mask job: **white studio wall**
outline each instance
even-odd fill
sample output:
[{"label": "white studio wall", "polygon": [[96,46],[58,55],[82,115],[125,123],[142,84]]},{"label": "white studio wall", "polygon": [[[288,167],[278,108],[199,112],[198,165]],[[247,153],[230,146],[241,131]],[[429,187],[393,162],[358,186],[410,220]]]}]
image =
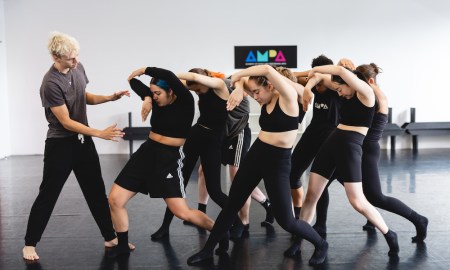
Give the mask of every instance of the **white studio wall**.
[{"label": "white studio wall", "polygon": [[0,134],[0,159],[5,157],[11,155],[10,138],[10,127],[9,120],[10,122],[9,109],[8,99],[7,78],[6,52],[5,33],[5,26],[4,5],[4,1],[0,0],[0,122],[2,126],[3,130]]},{"label": "white studio wall", "polygon": [[[5,0],[0,2],[0,80],[0,118],[9,125],[7,138],[2,137],[1,141],[5,140],[10,148],[5,155],[43,154],[47,125],[38,93],[42,78],[52,63],[46,48],[49,33],[55,29],[76,37],[81,44],[80,61],[84,64],[89,80],[88,91],[100,94],[108,94],[120,89],[129,89],[126,78],[134,69],[145,66],[159,66],[179,73],[196,66],[231,74],[234,70],[234,45],[298,45],[298,70],[308,69],[312,58],[323,53],[337,62],[341,57],[351,58],[357,64],[375,62],[385,71],[379,75],[379,84],[387,94],[394,112],[393,121],[399,125],[409,121],[409,107],[417,108],[416,121],[450,121],[450,109],[447,103],[450,98],[450,92],[445,82],[449,70],[450,52],[450,2],[442,0],[426,2],[418,0],[376,1],[345,0],[341,1],[277,1],[257,0],[243,1],[231,0],[225,4],[207,0],[191,1],[176,0],[172,1],[107,1]],[[140,122],[140,99],[134,96],[111,103],[88,107],[89,125],[100,130],[115,122],[122,127],[128,126],[127,112],[133,112],[133,126],[148,125]],[[96,139],[98,153],[128,153],[128,142],[123,141],[118,143]],[[450,147],[450,140],[446,137],[421,137],[419,147]],[[397,148],[411,148],[410,138],[406,136],[397,139]],[[387,142],[383,142],[383,147],[388,147]],[[3,22],[5,31],[1,30]]]}]

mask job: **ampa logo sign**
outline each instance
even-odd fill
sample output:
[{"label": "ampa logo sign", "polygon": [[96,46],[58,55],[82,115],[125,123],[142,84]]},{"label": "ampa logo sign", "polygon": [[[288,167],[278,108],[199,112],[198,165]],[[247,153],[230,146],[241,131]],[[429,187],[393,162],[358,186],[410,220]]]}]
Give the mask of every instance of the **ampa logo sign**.
[{"label": "ampa logo sign", "polygon": [[256,57],[253,51],[250,51],[246,59],[246,63],[256,63],[254,62],[261,63],[268,63],[270,57],[270,60],[275,62],[276,63],[286,63],[286,59],[282,51],[281,50],[277,52],[276,50],[269,50],[262,53],[258,50],[256,52]]},{"label": "ampa logo sign", "polygon": [[297,68],[297,46],[235,46],[235,68],[246,68],[250,66],[261,64],[269,64],[278,66],[282,66],[290,68]]}]

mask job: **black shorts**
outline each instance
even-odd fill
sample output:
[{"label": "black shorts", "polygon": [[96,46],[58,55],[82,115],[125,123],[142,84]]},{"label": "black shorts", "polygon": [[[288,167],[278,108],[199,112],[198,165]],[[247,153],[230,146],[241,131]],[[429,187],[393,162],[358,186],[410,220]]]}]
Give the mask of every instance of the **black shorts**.
[{"label": "black shorts", "polygon": [[177,147],[169,146],[147,139],[131,157],[114,182],[124,188],[133,192],[140,192],[144,194],[148,194],[153,198],[185,198],[185,191],[181,169],[183,166],[184,153],[183,152],[183,147]]},{"label": "black shorts", "polygon": [[332,178],[334,173],[338,173],[339,174],[338,178],[343,182],[362,182],[362,171],[361,167],[362,157],[362,146],[365,136],[356,132],[337,129],[332,132],[328,138],[321,147],[312,165],[311,171],[320,175],[328,179]]},{"label": "black shorts", "polygon": [[233,138],[229,140],[225,139],[222,146],[222,165],[231,165],[239,167],[241,161],[247,153],[251,143],[251,131],[247,123],[247,125],[238,135]]}]

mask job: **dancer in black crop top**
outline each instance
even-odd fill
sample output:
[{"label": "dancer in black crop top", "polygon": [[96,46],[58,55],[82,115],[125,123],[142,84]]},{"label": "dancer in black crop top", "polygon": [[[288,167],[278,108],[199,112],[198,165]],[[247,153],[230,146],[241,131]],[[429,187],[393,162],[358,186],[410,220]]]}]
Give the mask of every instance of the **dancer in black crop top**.
[{"label": "dancer in black crop top", "polygon": [[[261,130],[256,140],[243,160],[230,189],[228,203],[222,210],[217,219],[214,227],[203,249],[188,259],[188,264],[196,264],[212,257],[214,249],[219,240],[225,235],[231,226],[236,215],[262,178],[272,204],[272,208],[275,218],[281,227],[290,232],[300,236],[313,243],[316,249],[310,260],[310,264],[319,264],[324,261],[327,253],[328,243],[319,236],[306,222],[295,220],[291,210],[292,201],[290,196],[289,177],[291,154],[291,149],[297,134],[297,127],[291,127],[287,125],[282,132],[270,132]],[[231,95],[228,109],[232,109],[243,97],[243,87],[241,83],[244,83],[248,93],[261,104],[265,104],[269,119],[278,102],[280,107],[288,122],[293,118],[298,121],[299,110],[297,102],[297,92],[292,82],[285,78],[272,67],[267,65],[260,65],[251,67],[236,73],[232,77],[232,81],[237,86]],[[220,248],[216,250],[216,254],[224,253],[224,250]],[[245,76],[251,76],[247,80]]]},{"label": "dancer in black crop top", "polygon": [[[332,174],[337,170],[342,181],[348,198],[352,206],[369,220],[383,233],[390,248],[389,256],[398,256],[399,248],[396,233],[390,230],[377,210],[365,198],[362,187],[361,159],[362,155],[362,144],[368,129],[367,123],[371,123],[373,114],[375,102],[375,94],[363,75],[359,71],[355,73],[343,67],[328,65],[315,67],[310,72],[309,77],[319,76],[330,79],[325,74],[331,74],[334,88],[340,95],[348,100],[342,104],[341,112],[346,110],[346,114],[341,115],[341,121],[337,128],[328,138],[321,148],[312,166],[306,198],[301,211],[301,218],[309,223],[313,220],[317,202]],[[313,96],[310,90],[319,79],[310,79],[305,87],[303,104],[306,110]],[[366,118],[362,119],[352,119],[353,114],[364,114]],[[357,101],[350,100],[356,96]],[[351,105],[351,110],[346,107]],[[342,123],[352,123],[352,125]]]},{"label": "dancer in black crop top", "polygon": [[[210,231],[214,223],[213,220],[200,211],[189,208],[185,198],[184,179],[181,170],[183,166],[184,155],[183,146],[186,140],[194,115],[194,99],[192,95],[179,79],[171,71],[154,67],[137,69],[128,77],[132,89],[144,100],[141,111],[143,120],[147,118],[149,111],[153,111],[151,118],[152,128],[149,137],[131,157],[118,176],[110,191],[109,200],[111,214],[118,237],[118,246],[105,255],[111,257],[129,253],[128,242],[128,215],[125,207],[129,200],[139,192],[150,195],[150,197],[163,198],[171,212],[178,217]],[[144,74],[152,76],[149,88],[134,78]],[[225,243],[228,245],[228,238]]]},{"label": "dancer in black crop top", "polygon": [[267,111],[267,104],[264,104],[261,108],[261,112],[259,120],[259,124],[262,131],[271,132],[281,132],[290,131],[298,128],[298,116],[290,116],[285,114],[281,109],[279,104],[279,100],[277,100],[273,109],[270,115]]},{"label": "dancer in black crop top", "polygon": [[[227,195],[221,191],[221,148],[227,116],[226,103],[229,96],[229,92],[227,87],[222,79],[207,76],[196,73],[195,69],[190,72],[178,74],[178,79],[185,80],[189,89],[197,93],[199,97],[198,107],[199,105],[200,116],[196,124],[191,128],[183,149],[186,157],[182,171],[184,180],[184,186],[186,186],[199,158],[204,171],[206,187],[213,201],[217,203],[220,207],[224,207],[227,201]],[[152,240],[160,239],[168,234],[170,225],[173,215],[167,208],[161,227],[156,232],[151,235]]]},{"label": "dancer in black crop top", "polygon": [[[369,65],[360,65],[355,69],[360,72],[366,77],[376,96],[377,100],[377,111],[374,116],[371,126],[363,142],[362,169],[362,181],[363,191],[369,202],[376,207],[383,209],[401,216],[409,220],[416,227],[416,236],[412,238],[412,242],[422,242],[426,237],[427,231],[428,219],[418,213],[396,198],[386,196],[382,193],[378,168],[378,163],[380,156],[380,147],[379,142],[387,122],[388,106],[388,101],[386,96],[376,83],[376,78],[381,69],[376,65],[372,63]],[[317,216],[322,215],[325,222],[326,220],[327,205],[319,203],[317,209]],[[367,220],[367,224],[363,226],[363,230],[374,230],[374,226]],[[325,223],[321,225],[325,229]]]},{"label": "dancer in black crop top", "polygon": [[[233,182],[235,176],[241,162],[247,153],[251,143],[251,132],[248,123],[250,108],[248,97],[244,97],[239,106],[228,112],[226,124],[226,136],[223,141],[222,146],[222,165],[227,166],[228,164],[230,182]],[[243,236],[248,236],[250,225],[250,211],[251,199],[249,198],[239,212],[239,217],[242,222],[235,222],[234,226],[230,229],[230,239],[236,240]],[[266,213],[265,219],[261,222],[261,226],[269,226],[275,221],[270,206],[270,201],[257,186],[251,193],[251,198],[257,201],[265,209]],[[201,163],[198,169],[198,209],[205,212],[209,198],[209,195],[206,188],[205,179]],[[221,73],[213,72],[209,70],[196,68],[195,71],[200,74],[220,78],[224,80],[230,93],[234,90],[229,79],[224,79],[225,75]],[[187,225],[191,225],[186,222],[182,222]]]}]

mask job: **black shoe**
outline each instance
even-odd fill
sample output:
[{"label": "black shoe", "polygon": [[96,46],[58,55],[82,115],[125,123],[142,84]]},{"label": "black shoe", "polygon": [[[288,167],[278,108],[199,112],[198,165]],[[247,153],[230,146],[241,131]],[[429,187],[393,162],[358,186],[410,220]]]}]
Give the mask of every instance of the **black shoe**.
[{"label": "black shoe", "polygon": [[194,265],[209,261],[213,260],[213,255],[211,251],[203,251],[203,250],[195,254],[188,258],[187,263],[189,265]]}]

